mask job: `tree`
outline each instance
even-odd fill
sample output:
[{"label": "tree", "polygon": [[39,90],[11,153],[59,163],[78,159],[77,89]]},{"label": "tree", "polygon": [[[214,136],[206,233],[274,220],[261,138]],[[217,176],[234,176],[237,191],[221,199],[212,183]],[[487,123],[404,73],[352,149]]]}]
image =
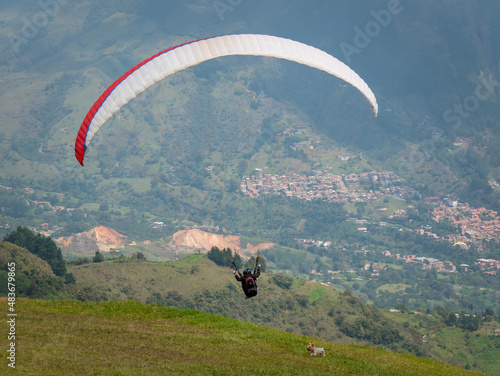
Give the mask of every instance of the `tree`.
[{"label": "tree", "polygon": [[41,234],[34,235],[34,233],[25,227],[23,228],[19,226],[15,231],[4,236],[4,240],[24,248],[46,261],[51,267],[55,275],[60,276],[64,276],[66,273],[66,264],[63,258],[61,250],[52,239]]},{"label": "tree", "polygon": [[225,248],[221,251],[218,247],[214,246],[209,251],[207,254],[208,258],[218,265],[228,267],[234,267],[233,262],[239,270],[242,266],[242,262],[241,258],[238,254],[234,253],[234,256],[230,248]]},{"label": "tree", "polygon": [[223,254],[218,247],[214,246],[209,250],[207,254],[208,258],[216,264],[220,266],[224,265],[225,263],[224,256]]},{"label": "tree", "polygon": [[301,306],[306,307],[309,301],[309,296],[305,294],[297,294],[295,297],[297,301]]},{"label": "tree", "polygon": [[282,273],[278,273],[273,275],[273,281],[275,284],[283,289],[290,289],[292,286],[293,282],[293,278]]},{"label": "tree", "polygon": [[409,311],[406,305],[402,303],[400,303],[396,305],[395,308],[399,310],[399,311],[403,313],[407,313]]},{"label": "tree", "polygon": [[105,261],[105,259],[103,255],[98,251],[97,252],[96,250],[95,255],[92,260],[93,260],[94,263],[99,263]]},{"label": "tree", "polygon": [[360,218],[364,215],[366,214],[366,209],[367,203],[365,202],[356,202],[355,205],[358,217]]},{"label": "tree", "polygon": [[458,320],[458,325],[462,328],[467,331],[477,331],[481,323],[481,319],[478,316],[474,315],[461,315],[459,319]]},{"label": "tree", "polygon": [[[247,268],[252,269],[256,267],[256,258],[253,256],[251,256],[246,262],[244,265],[245,270]],[[259,263],[261,266],[260,270],[263,272],[266,270],[266,261],[264,257],[260,256],[259,257]]]},{"label": "tree", "polygon": [[145,255],[141,252],[137,252],[131,256],[131,259],[142,260],[146,260],[146,259]]},{"label": "tree", "polygon": [[248,168],[248,161],[245,159],[240,159],[238,163],[238,171],[239,175],[244,175],[246,172]]},{"label": "tree", "polygon": [[102,211],[100,212],[104,211],[104,212],[109,210],[109,204],[107,203],[101,203],[99,207],[99,211]]},{"label": "tree", "polygon": [[227,192],[237,192],[240,188],[240,183],[238,180],[234,179],[229,179],[228,184]]},{"label": "tree", "polygon": [[458,320],[455,313],[452,312],[451,311],[445,319],[445,324],[448,326],[456,326]]},{"label": "tree", "polygon": [[495,320],[495,316],[494,311],[490,308],[486,308],[485,312],[483,314],[484,321],[489,322]]},{"label": "tree", "polygon": [[67,273],[65,276],[65,283],[68,284],[76,284],[76,279],[73,274],[74,273]]}]

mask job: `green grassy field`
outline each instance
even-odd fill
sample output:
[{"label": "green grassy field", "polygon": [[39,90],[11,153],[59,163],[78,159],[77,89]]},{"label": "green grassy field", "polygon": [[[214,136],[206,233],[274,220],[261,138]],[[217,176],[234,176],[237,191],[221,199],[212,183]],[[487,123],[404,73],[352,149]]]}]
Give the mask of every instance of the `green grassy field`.
[{"label": "green grassy field", "polygon": [[425,341],[425,346],[429,351],[433,359],[438,359],[449,364],[458,365],[461,367],[470,368],[474,367],[490,375],[500,375],[500,369],[498,366],[498,359],[500,359],[500,338],[494,335],[494,331],[499,325],[495,322],[483,322],[481,329],[474,332],[465,331],[461,328],[445,326],[439,318],[427,314],[401,313],[390,313],[385,310],[385,315],[397,321],[407,328],[418,331]]},{"label": "green grassy field", "polygon": [[[49,301],[18,299],[16,303],[17,318],[16,327],[16,368],[2,374],[45,375],[177,375],[357,375],[470,375],[477,374],[435,361],[362,346],[339,345],[300,335],[296,335],[239,321],[194,311],[148,305],[135,302],[116,302],[84,303],[72,301]],[[311,340],[325,349],[327,357],[310,357],[306,347]],[[6,298],[1,298],[2,305],[7,306]],[[7,369],[4,358],[3,369]]]},{"label": "green grassy field", "polygon": [[[111,300],[133,300],[145,302],[147,298],[158,296],[169,305],[185,308],[192,308],[284,331],[317,337],[340,344],[354,344],[373,345],[368,341],[356,337],[356,329],[349,338],[344,332],[367,320],[378,329],[395,328],[401,335],[413,332],[419,333],[411,342],[422,347],[422,351],[432,358],[462,367],[468,366],[495,375],[496,359],[495,340],[490,338],[493,328],[480,332],[471,333],[469,337],[476,339],[476,334],[480,334],[477,340],[466,343],[467,332],[456,328],[445,328],[439,319],[423,315],[385,314],[386,318],[379,317],[366,306],[357,303],[332,288],[310,282],[295,280],[289,291],[276,285],[271,274],[263,273],[259,280],[259,298],[242,302],[241,292],[229,269],[216,266],[203,255],[193,255],[175,262],[156,262],[124,259],[76,266],[70,266],[69,270],[75,275],[79,288],[95,290],[106,295]],[[404,285],[384,285],[381,289],[401,290]]]}]

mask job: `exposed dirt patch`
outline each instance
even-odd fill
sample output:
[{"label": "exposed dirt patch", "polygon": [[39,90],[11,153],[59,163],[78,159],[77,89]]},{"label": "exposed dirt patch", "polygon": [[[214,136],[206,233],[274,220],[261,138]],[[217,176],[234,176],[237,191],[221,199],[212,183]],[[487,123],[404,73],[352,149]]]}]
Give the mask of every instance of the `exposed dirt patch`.
[{"label": "exposed dirt patch", "polygon": [[245,244],[246,248],[242,248],[240,237],[233,235],[223,235],[210,233],[195,229],[184,230],[174,233],[170,245],[180,247],[190,248],[194,250],[201,250],[205,252],[209,251],[214,246],[220,249],[227,248],[237,252],[241,255],[253,255],[260,251],[271,248],[275,245],[272,243],[262,243],[258,245]]},{"label": "exposed dirt patch", "polygon": [[105,252],[109,252],[113,249],[125,245],[127,237],[119,233],[113,229],[102,226],[100,226],[85,232],[79,233],[69,237],[55,239],[64,252],[76,254],[88,254],[96,251]]},{"label": "exposed dirt patch", "polygon": [[[214,246],[220,249],[227,248],[237,252],[242,256],[249,257],[259,252],[273,247],[274,243],[263,243],[256,245],[246,244],[242,245],[239,236],[214,234],[196,229],[178,231],[173,234],[171,242],[165,245],[174,252],[176,251],[184,253],[195,253],[199,252],[206,253]],[[96,251],[103,252],[108,252],[126,245],[132,245],[136,243],[125,236],[110,228],[99,226],[88,231],[76,234],[72,236],[56,239],[56,241],[64,253],[84,256],[93,255]],[[152,242],[146,241],[142,244],[147,245]]]},{"label": "exposed dirt patch", "polygon": [[214,246],[220,249],[229,248],[234,251],[238,251],[240,248],[240,236],[228,236],[210,233],[195,229],[190,230],[185,230],[179,231],[173,234],[173,238],[171,243],[180,246],[205,250],[206,251],[210,250]]}]

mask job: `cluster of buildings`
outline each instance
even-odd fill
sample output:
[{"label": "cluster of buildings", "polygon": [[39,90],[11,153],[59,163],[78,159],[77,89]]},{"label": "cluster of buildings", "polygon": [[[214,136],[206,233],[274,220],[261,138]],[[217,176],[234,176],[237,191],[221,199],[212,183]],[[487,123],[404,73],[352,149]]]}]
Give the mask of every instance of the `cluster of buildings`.
[{"label": "cluster of buildings", "polygon": [[424,269],[429,269],[433,268],[438,271],[449,272],[456,272],[457,268],[453,263],[440,261],[440,260],[428,257],[418,257],[414,255],[407,255],[403,257],[406,263],[421,263]]},{"label": "cluster of buildings", "polygon": [[289,176],[283,175],[260,174],[249,177],[244,177],[240,184],[241,191],[248,197],[255,197],[261,194],[271,194],[275,193],[310,201],[319,200],[330,202],[373,202],[384,196],[392,196],[400,198],[413,198],[420,193],[410,188],[397,186],[401,181],[393,172],[367,172],[358,174],[338,175],[329,172],[316,171],[310,176],[294,174]]},{"label": "cluster of buildings", "polygon": [[67,208],[63,206],[53,206],[50,202],[46,201],[37,201],[35,200],[31,202],[37,207],[48,208],[53,212],[65,210],[69,212],[73,211],[75,209],[69,208]]},{"label": "cluster of buildings", "polygon": [[466,236],[455,234],[444,236],[440,236],[424,229],[418,229],[414,231],[418,235],[436,240],[437,241],[447,241],[451,243],[455,246],[466,249],[470,248],[468,244],[470,241]]},{"label": "cluster of buildings", "polygon": [[[444,262],[440,260],[434,258],[428,257],[418,257],[414,255],[406,255],[402,257],[406,263],[417,263],[421,264],[424,269],[429,269],[433,268],[440,272],[457,272],[457,266],[450,262]],[[476,260],[478,261],[474,263],[477,265],[487,274],[496,275],[498,270],[500,270],[500,261],[491,259],[481,259]],[[459,266],[463,271],[467,271],[470,265],[464,264],[460,264]],[[390,251],[385,251],[382,253],[386,256],[391,256]],[[399,254],[395,256],[399,259],[400,255]]]},{"label": "cluster of buildings", "polygon": [[379,172],[374,171],[370,172],[364,172],[358,174],[354,173],[344,176],[345,182],[349,189],[357,190],[361,188],[369,189],[371,187],[375,185],[386,186],[393,185],[401,183],[401,180],[392,172]]},{"label": "cluster of buildings", "polygon": [[484,259],[480,258],[482,259],[478,259],[476,263],[485,273],[493,275],[496,275],[498,270],[500,270],[500,261],[491,259]]},{"label": "cluster of buildings", "polygon": [[[393,256],[395,256],[398,260],[401,258],[407,263],[417,263],[421,264],[424,269],[429,269],[433,268],[438,271],[447,272],[457,272],[457,267],[453,263],[449,262],[444,262],[440,260],[434,258],[426,257],[418,257],[414,255],[410,255],[400,256],[400,253]],[[373,275],[379,275],[381,270],[385,269],[386,265],[379,265],[375,266],[368,262],[367,262],[364,267],[365,270],[369,270],[371,266],[373,271]],[[392,257],[391,251],[383,251],[382,254],[387,257]]]},{"label": "cluster of buildings", "polygon": [[342,176],[344,182],[350,193],[350,198],[352,201],[363,202],[373,202],[383,196],[389,196],[397,198],[408,198],[412,199],[421,197],[421,194],[417,191],[409,187],[401,186],[401,179],[392,172],[382,172],[373,171],[356,174],[351,174]]},{"label": "cluster of buildings", "polygon": [[296,241],[301,244],[309,245],[313,245],[319,247],[324,247],[326,248],[331,246],[332,242],[330,241],[319,240],[309,239],[303,239],[295,238]]},{"label": "cluster of buildings", "polygon": [[422,194],[414,189],[406,186],[391,186],[389,187],[380,187],[379,190],[381,192],[386,196],[389,196],[398,198],[402,198],[417,199],[422,197]]},{"label": "cluster of buildings", "polygon": [[494,240],[498,241],[500,237],[500,220],[496,211],[490,210],[483,208],[472,208],[467,204],[457,203],[456,201],[451,205],[447,205],[441,204],[434,208],[432,215],[434,220],[439,221],[444,218],[450,220],[453,224],[459,228],[462,236],[459,241],[467,241]]},{"label": "cluster of buildings", "polygon": [[40,232],[37,228],[32,228],[32,231],[36,233],[37,232],[39,232],[46,236],[50,236],[56,232],[64,229],[64,227],[57,225],[50,226],[50,224],[48,223],[42,223],[41,225],[42,229]]},{"label": "cluster of buildings", "polygon": [[[437,222],[444,220],[448,220],[461,231],[459,234],[453,234],[445,236],[439,236],[431,231],[432,226],[427,226],[424,228],[415,230],[416,234],[425,237],[431,238],[437,241],[448,241],[455,246],[468,249],[471,243],[479,244],[482,240],[491,241],[498,241],[500,238],[500,220],[496,211],[485,209],[487,208],[471,208],[468,203],[462,204],[456,200],[446,199],[442,200],[438,197],[427,197],[425,201],[436,205],[431,214],[432,218]],[[393,212],[389,219],[400,216],[406,216],[407,212],[404,208]],[[408,206],[408,208],[413,208],[413,206]]]},{"label": "cluster of buildings", "polygon": [[[411,263],[420,264],[423,269],[435,269],[439,272],[455,273],[457,270],[457,266],[450,262],[444,262],[438,259],[424,256],[425,257],[419,257],[415,255],[408,255],[400,256],[400,254],[393,255],[398,259],[402,259],[407,263]],[[484,259],[480,258],[475,264],[479,266],[484,273],[494,275],[500,270],[500,261],[491,259]],[[366,261],[363,268],[366,271],[371,271],[371,276],[379,276],[381,272],[387,268],[387,264],[380,264],[376,265],[372,262]],[[305,244],[313,244],[319,246],[328,246],[324,244],[331,242],[318,241],[310,239],[295,239],[298,241]],[[366,254],[368,251],[363,246],[360,250],[356,250],[354,254],[361,253]],[[458,267],[464,271],[468,271],[469,265],[465,264],[461,264]],[[393,257],[390,251],[383,251],[382,254],[387,257]],[[329,274],[335,274],[340,273],[340,271],[327,270]],[[323,275],[323,274],[313,269],[311,274],[319,275]],[[354,270],[350,269],[345,272],[354,272]]]},{"label": "cluster of buildings", "polygon": [[323,200],[329,202],[347,202],[349,195],[340,175],[335,175],[330,173],[318,172],[311,176],[307,176],[295,174],[289,176],[285,175],[280,175],[260,174],[250,177],[244,177],[240,184],[240,187],[245,196],[251,197],[255,197],[261,194],[271,194],[276,193],[309,201],[314,200]]},{"label": "cluster of buildings", "polygon": [[500,184],[496,181],[492,179],[491,179],[488,181],[491,187],[496,191],[500,191]]},{"label": "cluster of buildings", "polygon": [[151,226],[155,229],[159,229],[166,226],[164,222],[160,221],[153,221],[151,224]]},{"label": "cluster of buildings", "polygon": [[[29,207],[29,205],[33,205],[36,207],[47,208],[52,211],[54,212],[64,210],[65,210],[70,212],[71,211],[75,209],[68,209],[63,206],[54,206],[48,201],[40,201],[34,200],[30,201],[26,200],[26,203]],[[25,187],[21,191],[28,195],[32,195],[35,193],[34,189],[29,187]],[[11,187],[0,185],[0,189],[12,190],[12,187]],[[64,197],[64,194],[60,193],[55,193],[59,197]],[[2,210],[1,206],[0,208],[0,212]]]},{"label": "cluster of buildings", "polygon": [[[70,213],[76,209],[72,208],[67,208],[63,206],[56,205],[52,205],[49,201],[45,201],[31,200],[26,199],[25,202],[27,206],[31,206],[31,205],[45,209],[55,212],[60,211],[66,211]],[[55,232],[63,229],[64,228],[57,225],[53,225],[50,229],[48,223],[42,223],[41,225],[43,234],[49,236]],[[18,190],[27,195],[35,195],[35,190],[30,187],[25,187]],[[6,224],[0,224],[0,228],[7,229],[11,227],[8,223]],[[0,189],[13,190],[13,188],[8,186],[0,185]],[[64,193],[55,193],[56,196],[60,197],[64,197]],[[35,228],[29,228],[36,233],[39,230]],[[0,206],[0,213],[5,209]]]}]

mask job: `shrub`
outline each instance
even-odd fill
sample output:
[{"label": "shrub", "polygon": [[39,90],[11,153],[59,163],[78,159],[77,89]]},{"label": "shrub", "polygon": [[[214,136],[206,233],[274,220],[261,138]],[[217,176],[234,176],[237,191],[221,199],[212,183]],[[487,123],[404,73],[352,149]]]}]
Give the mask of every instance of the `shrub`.
[{"label": "shrub", "polygon": [[278,273],[273,275],[273,282],[278,286],[283,289],[290,289],[292,286],[293,282],[293,278],[282,273]]},{"label": "shrub", "polygon": [[297,301],[301,306],[306,307],[309,301],[309,296],[305,294],[298,294],[295,296]]},{"label": "shrub", "polygon": [[92,260],[93,260],[94,264],[95,263],[103,262],[105,259],[103,255],[98,251],[96,251],[95,255]]}]

